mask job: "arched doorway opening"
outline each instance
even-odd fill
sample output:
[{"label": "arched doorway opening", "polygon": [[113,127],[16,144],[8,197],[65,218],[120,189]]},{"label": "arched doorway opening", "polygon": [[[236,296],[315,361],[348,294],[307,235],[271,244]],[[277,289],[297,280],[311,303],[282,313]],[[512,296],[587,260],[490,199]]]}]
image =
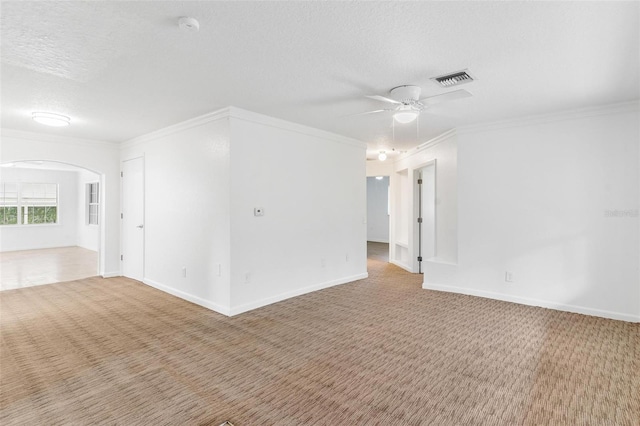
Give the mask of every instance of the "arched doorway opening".
[{"label": "arched doorway opening", "polygon": [[22,160],[0,164],[0,264],[2,271],[0,278],[0,289],[4,290],[72,280],[99,275],[102,267],[104,201],[103,186],[103,177],[100,173],[73,164],[44,160]]}]

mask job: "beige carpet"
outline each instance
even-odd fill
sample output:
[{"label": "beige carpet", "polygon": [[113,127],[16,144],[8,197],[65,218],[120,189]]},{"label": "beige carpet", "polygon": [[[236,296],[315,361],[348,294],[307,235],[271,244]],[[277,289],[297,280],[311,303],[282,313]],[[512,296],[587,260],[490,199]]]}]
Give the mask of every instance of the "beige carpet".
[{"label": "beige carpet", "polygon": [[295,298],[230,319],[127,279],[90,279],[1,292],[1,425],[119,424],[124,425],[218,425],[228,419],[236,425],[473,425],[640,425],[640,325],[466,296],[421,290],[420,278],[381,261],[370,260],[370,278]]}]

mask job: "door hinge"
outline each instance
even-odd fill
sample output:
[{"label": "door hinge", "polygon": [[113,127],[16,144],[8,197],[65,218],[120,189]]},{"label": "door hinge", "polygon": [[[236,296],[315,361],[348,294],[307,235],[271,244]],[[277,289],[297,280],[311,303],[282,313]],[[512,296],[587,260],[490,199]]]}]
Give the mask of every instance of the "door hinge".
[{"label": "door hinge", "polygon": [[120,256],[121,260],[122,262],[123,260],[123,255]]},{"label": "door hinge", "polygon": [[422,262],[422,256],[418,256],[417,259],[419,262]]},{"label": "door hinge", "polygon": [[123,177],[123,172],[121,172],[121,177]]},{"label": "door hinge", "polygon": [[121,219],[123,219],[123,213],[121,213]]},{"label": "door hinge", "polygon": [[422,223],[423,220],[420,216],[417,220],[418,223]]},{"label": "door hinge", "polygon": [[423,184],[422,179],[418,179],[417,183],[420,184],[422,184],[422,182]]}]

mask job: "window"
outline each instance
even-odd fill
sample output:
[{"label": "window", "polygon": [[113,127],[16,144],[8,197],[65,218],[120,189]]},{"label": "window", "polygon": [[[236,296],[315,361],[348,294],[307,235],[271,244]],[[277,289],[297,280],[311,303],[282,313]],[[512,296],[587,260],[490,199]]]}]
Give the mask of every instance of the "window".
[{"label": "window", "polygon": [[98,225],[99,199],[99,184],[96,182],[92,183],[88,183],[86,186],[87,202],[87,224],[92,225]]},{"label": "window", "polygon": [[14,225],[18,223],[18,184],[14,183],[0,183],[0,225]]},{"label": "window", "polygon": [[58,217],[57,213],[58,203],[58,185],[49,183],[0,183],[0,209],[1,207],[0,225],[52,224],[58,223]]}]

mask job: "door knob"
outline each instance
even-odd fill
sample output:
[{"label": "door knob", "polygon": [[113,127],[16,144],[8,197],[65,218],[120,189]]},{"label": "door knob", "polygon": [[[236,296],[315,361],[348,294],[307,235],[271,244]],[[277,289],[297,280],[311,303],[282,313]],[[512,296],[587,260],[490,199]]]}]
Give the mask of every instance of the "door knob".
[{"label": "door knob", "polygon": [[138,228],[142,229],[144,226],[142,223],[141,225],[135,226]]}]

